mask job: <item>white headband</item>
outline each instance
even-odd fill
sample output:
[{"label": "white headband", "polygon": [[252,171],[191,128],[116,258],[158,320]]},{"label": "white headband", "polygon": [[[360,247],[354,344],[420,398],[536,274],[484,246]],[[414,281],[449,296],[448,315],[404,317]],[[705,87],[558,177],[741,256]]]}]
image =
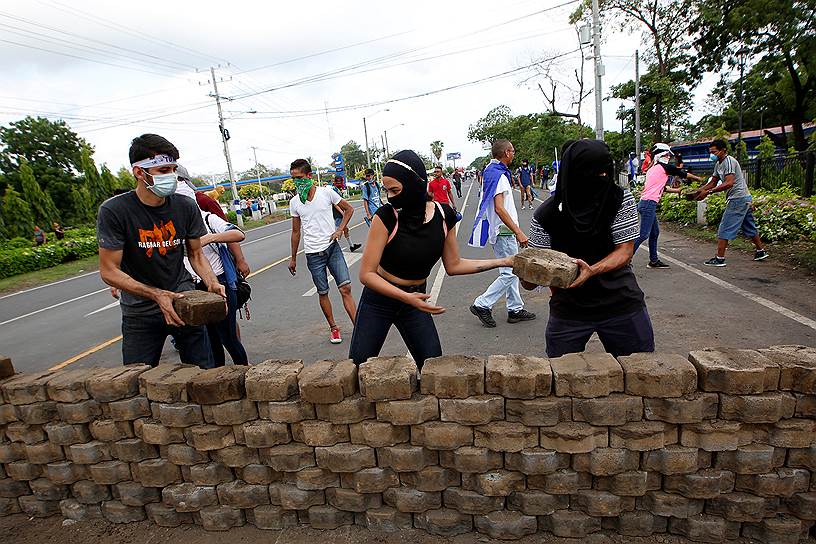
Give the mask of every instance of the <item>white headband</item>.
[{"label": "white headband", "polygon": [[160,154],[148,159],[146,159],[133,163],[132,162],[132,167],[139,167],[143,169],[155,167],[159,166],[172,165],[176,165],[176,159],[168,155],[164,154]]},{"label": "white headband", "polygon": [[390,159],[385,163],[394,163],[403,167],[414,173],[416,175],[421,178],[417,172],[410,166],[405,163],[395,159]]}]

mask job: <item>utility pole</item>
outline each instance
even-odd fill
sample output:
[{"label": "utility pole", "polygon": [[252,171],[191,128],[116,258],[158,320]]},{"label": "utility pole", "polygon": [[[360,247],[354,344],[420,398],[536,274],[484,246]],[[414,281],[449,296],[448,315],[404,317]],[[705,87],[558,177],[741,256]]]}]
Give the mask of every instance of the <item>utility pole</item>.
[{"label": "utility pole", "polygon": [[251,146],[253,153],[255,165],[257,179],[259,187],[261,199],[263,196],[262,185],[261,183],[259,165],[257,158],[256,149],[257,149],[255,146]]},{"label": "utility pole", "polygon": [[602,108],[602,77],[604,70],[601,57],[600,44],[600,33],[599,4],[598,0],[592,0],[592,16],[593,22],[592,26],[593,34],[594,58],[595,76],[595,98],[596,120],[596,139],[604,141],[603,115]]},{"label": "utility pole", "polygon": [[221,98],[218,92],[216,79],[214,71],[214,67],[211,67],[211,74],[214,90],[213,96],[216,100],[218,116],[219,116],[219,129],[221,133],[225,157],[227,165],[230,181],[233,200],[233,208],[236,212],[238,226],[243,227],[243,219],[239,205],[239,199],[228,146],[229,132],[225,127],[221,105]]},{"label": "utility pole", "polygon": [[385,162],[388,158],[387,146],[385,140],[385,139],[383,135],[381,135],[381,141],[385,155],[383,159]]},{"label": "utility pole", "polygon": [[743,82],[744,72],[747,50],[743,48],[738,51],[740,72],[739,87],[739,112],[738,131],[737,150],[735,154],[741,159],[742,145],[741,147],[742,139],[743,115]]},{"label": "utility pole", "polygon": [[388,130],[384,131],[384,138],[386,154],[386,157],[390,156],[389,148],[388,144],[387,131]]},{"label": "utility pole", "polygon": [[639,50],[636,50],[635,55],[635,116],[635,141],[636,155],[638,162],[638,169],[640,169],[641,153],[641,137],[640,114],[640,83],[639,60]]},{"label": "utility pole", "polygon": [[363,116],[364,134],[365,139],[366,153],[367,167],[370,168],[371,166],[370,153],[369,148],[369,144],[367,134],[366,118],[364,117]]}]

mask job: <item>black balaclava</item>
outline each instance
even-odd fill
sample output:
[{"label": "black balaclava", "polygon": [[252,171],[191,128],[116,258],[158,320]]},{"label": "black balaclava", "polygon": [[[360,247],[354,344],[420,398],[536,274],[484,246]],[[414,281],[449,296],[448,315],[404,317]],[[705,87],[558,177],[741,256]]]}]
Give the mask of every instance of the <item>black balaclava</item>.
[{"label": "black balaclava", "polygon": [[559,172],[555,195],[536,210],[535,217],[537,221],[544,229],[553,234],[559,234],[570,237],[591,238],[607,232],[623,200],[623,190],[615,184],[613,162],[608,146],[603,142],[595,140],[580,140],[571,144],[563,155]]},{"label": "black balaclava", "polygon": [[387,161],[383,169],[383,176],[392,177],[401,183],[403,187],[401,192],[398,196],[388,198],[389,203],[395,208],[400,210],[400,216],[410,220],[418,220],[420,224],[424,221],[427,198],[427,187],[428,183],[426,169],[422,160],[414,151],[404,150],[397,153]]}]

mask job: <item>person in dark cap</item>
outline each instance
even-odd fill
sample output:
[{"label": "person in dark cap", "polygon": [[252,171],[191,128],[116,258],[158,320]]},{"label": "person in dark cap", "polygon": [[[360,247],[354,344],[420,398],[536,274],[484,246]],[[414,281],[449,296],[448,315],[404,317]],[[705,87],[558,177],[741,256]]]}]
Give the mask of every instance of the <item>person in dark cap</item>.
[{"label": "person in dark cap", "polygon": [[448,205],[430,201],[427,192],[428,182],[425,164],[413,150],[402,150],[387,161],[383,170],[383,184],[388,200],[374,215],[361,263],[360,280],[364,287],[359,302],[349,356],[358,365],[379,354],[391,326],[395,325],[420,369],[426,359],[443,354],[439,337],[431,315],[444,313],[445,309],[437,305],[426,292],[427,278],[440,257],[448,275],[470,274],[512,265],[512,258],[485,260],[462,259],[459,254],[455,226],[457,221],[456,212]]},{"label": "person in dark cap", "polygon": [[365,171],[365,179],[361,186],[361,196],[366,217],[365,218],[366,223],[370,228],[372,218],[376,212],[382,205],[382,199],[379,185],[376,179],[374,170],[368,167]]},{"label": "person in dark cap", "polygon": [[[580,273],[568,289],[551,289],[550,314],[546,332],[546,351],[550,358],[583,351],[592,334],[597,333],[606,351],[615,356],[654,351],[654,338],[652,324],[640,289],[631,268],[634,243],[639,233],[638,214],[632,194],[615,184],[612,158],[607,144],[594,140],[581,140],[571,144],[563,154],[555,194],[537,208],[531,221],[530,246],[560,251],[576,259]],[[523,288],[532,289],[534,285],[522,281]]]}]

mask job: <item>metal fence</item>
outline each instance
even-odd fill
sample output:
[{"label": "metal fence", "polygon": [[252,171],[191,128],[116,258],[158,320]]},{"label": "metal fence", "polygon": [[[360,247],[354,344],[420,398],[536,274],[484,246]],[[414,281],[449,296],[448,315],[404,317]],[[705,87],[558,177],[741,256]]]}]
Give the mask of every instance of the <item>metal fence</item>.
[{"label": "metal fence", "polygon": [[[811,150],[767,159],[755,158],[740,163],[749,187],[771,190],[779,189],[782,185],[787,185],[797,191],[801,196],[809,197],[814,195],[814,166],[816,162],[816,151]],[[713,163],[693,163],[688,165],[688,170],[700,176],[710,176],[713,171]]]}]

